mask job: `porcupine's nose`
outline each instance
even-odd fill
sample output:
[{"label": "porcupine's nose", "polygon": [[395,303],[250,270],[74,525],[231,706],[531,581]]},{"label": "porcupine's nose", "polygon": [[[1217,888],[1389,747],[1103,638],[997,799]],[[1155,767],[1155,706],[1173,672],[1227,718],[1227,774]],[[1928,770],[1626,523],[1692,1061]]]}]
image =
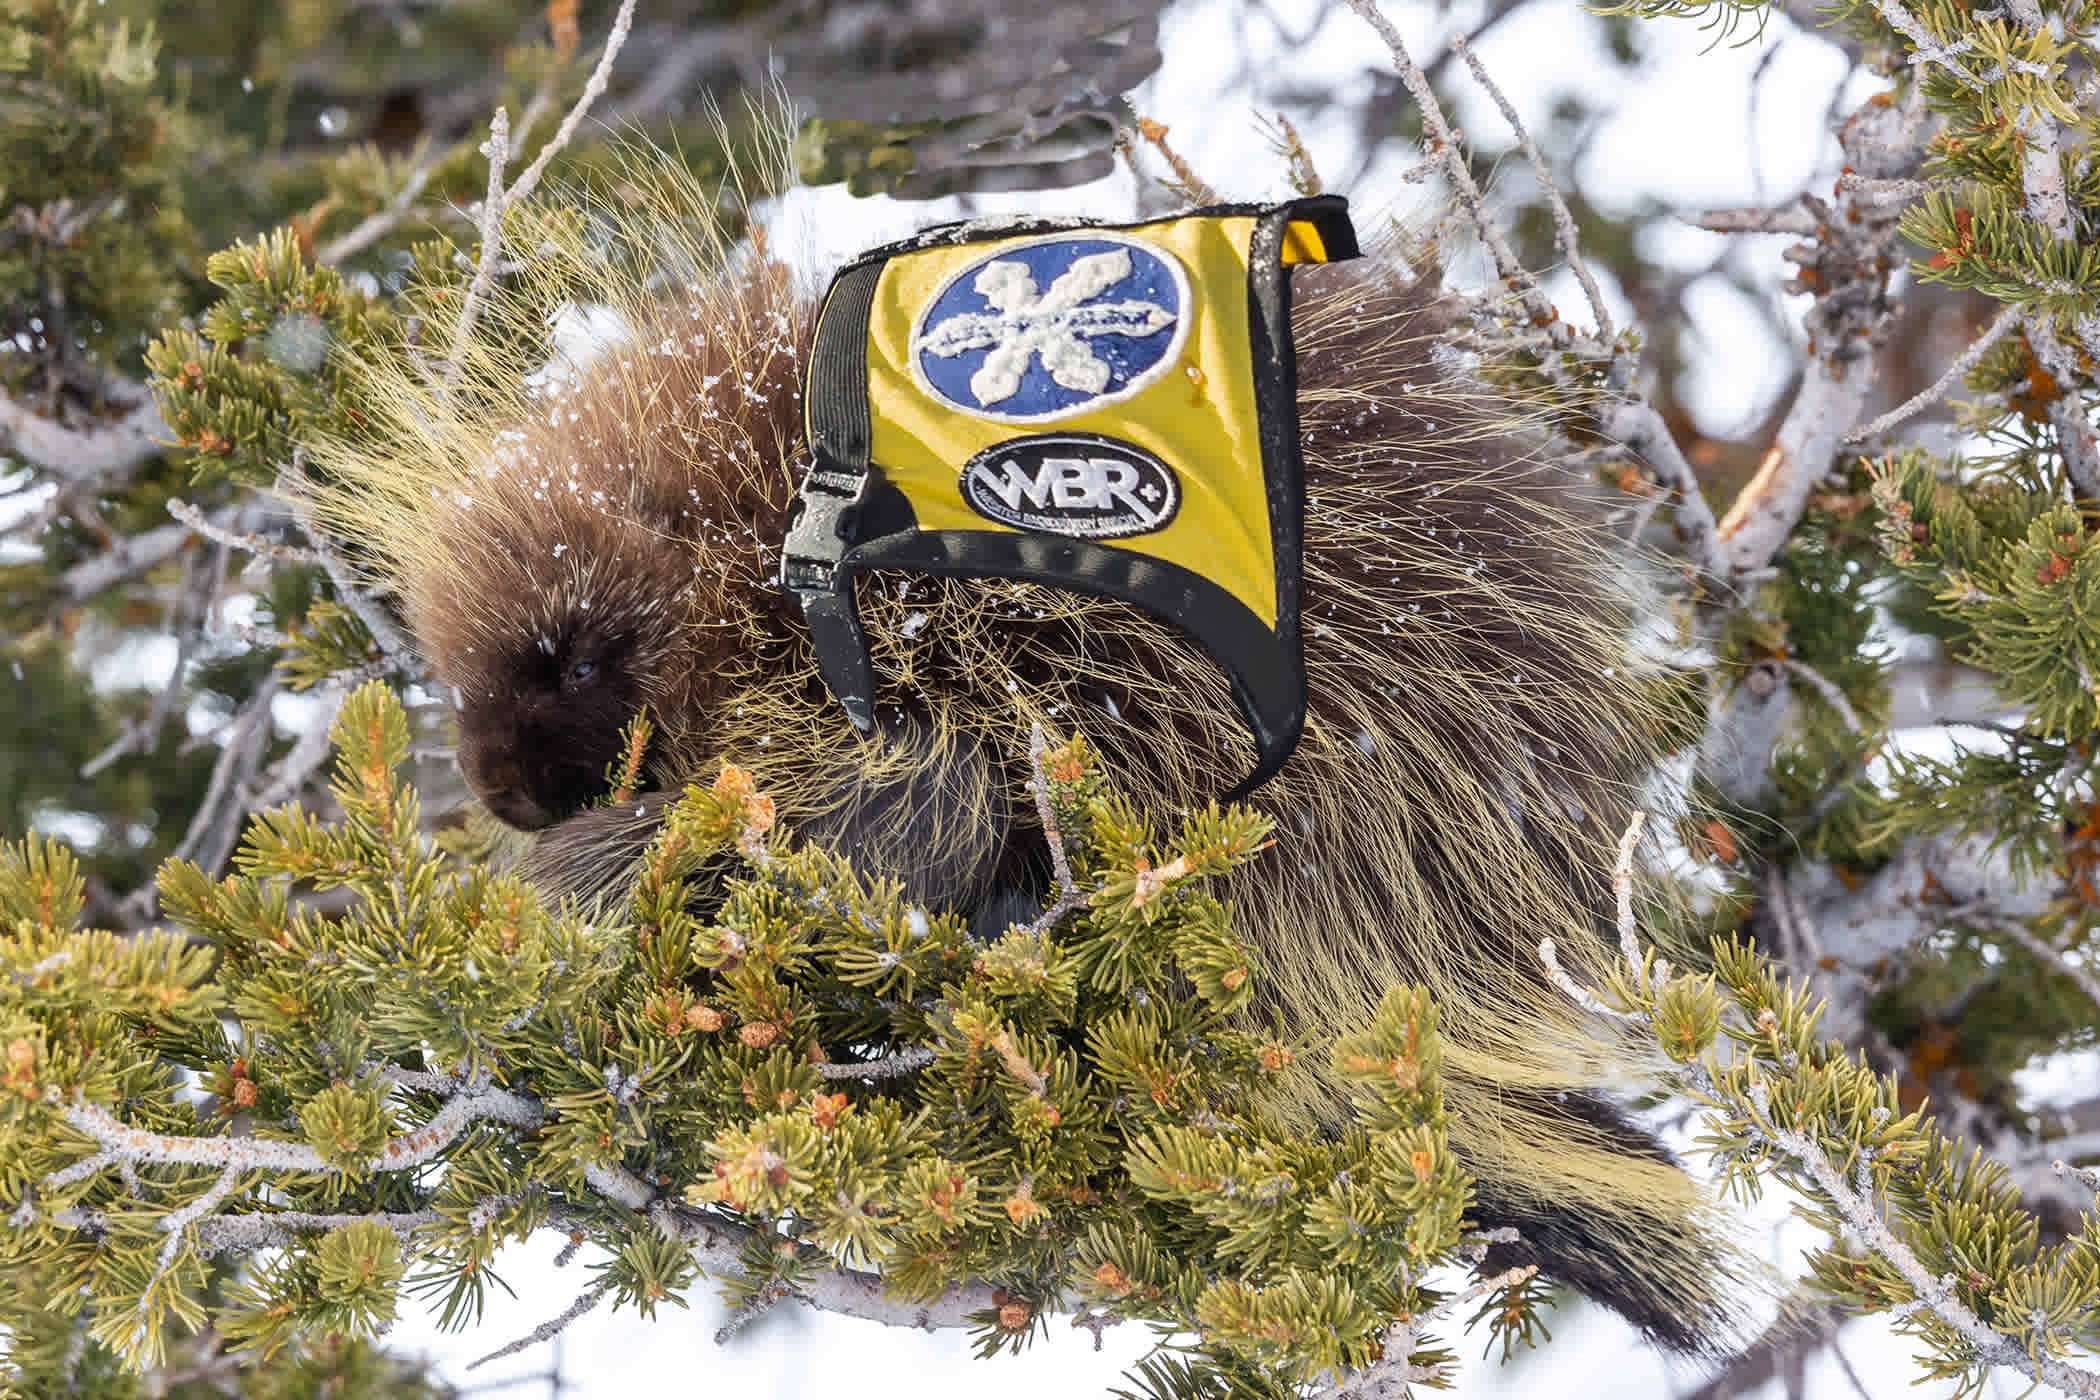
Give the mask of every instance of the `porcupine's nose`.
[{"label": "porcupine's nose", "polygon": [[529,831],[542,829],[553,824],[553,816],[541,806],[522,794],[510,791],[492,793],[483,799],[484,805],[498,819],[515,828]]},{"label": "porcupine's nose", "polygon": [[473,742],[472,729],[458,751],[459,768],[469,788],[491,814],[512,827],[531,832],[551,825],[557,816],[532,795],[532,784],[517,756],[498,751],[492,752],[489,744]]}]

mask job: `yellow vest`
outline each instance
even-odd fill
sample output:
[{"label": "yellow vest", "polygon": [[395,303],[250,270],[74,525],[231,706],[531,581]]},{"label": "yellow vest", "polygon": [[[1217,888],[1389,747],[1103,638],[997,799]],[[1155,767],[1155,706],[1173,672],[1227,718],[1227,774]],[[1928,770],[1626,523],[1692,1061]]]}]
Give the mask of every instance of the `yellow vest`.
[{"label": "yellow vest", "polygon": [[1345,200],[1323,195],[1273,206],[1224,206],[1122,227],[1035,221],[949,225],[867,253],[837,273],[822,306],[804,396],[812,463],[783,552],[781,585],[802,605],[827,683],[858,729],[873,731],[873,675],[853,599],[853,576],[870,567],[959,576],[1019,577],[1128,601],[1192,635],[1227,672],[1261,759],[1234,797],[1268,779],[1288,756],[1302,727],[1305,699],[1298,612],[1302,559],[1302,475],[1289,309],[1289,266],[1357,256]]}]

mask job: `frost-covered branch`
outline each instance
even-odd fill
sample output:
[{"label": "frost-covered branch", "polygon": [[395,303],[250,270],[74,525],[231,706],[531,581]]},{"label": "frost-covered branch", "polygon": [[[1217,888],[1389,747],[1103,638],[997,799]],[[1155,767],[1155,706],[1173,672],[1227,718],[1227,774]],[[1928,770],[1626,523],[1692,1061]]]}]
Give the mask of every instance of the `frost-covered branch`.
[{"label": "frost-covered branch", "polygon": [[[251,1137],[201,1137],[158,1133],[129,1126],[100,1105],[78,1100],[65,1109],[65,1121],[100,1145],[102,1152],[48,1175],[41,1184],[46,1191],[63,1187],[118,1164],[210,1165],[234,1168],[343,1175],[347,1170],[308,1144]],[[446,1101],[424,1126],[390,1138],[361,1168],[377,1172],[406,1170],[432,1161],[477,1122],[491,1121],[526,1130],[538,1127],[545,1117],[541,1105],[530,1096],[486,1086],[461,1091]]]}]

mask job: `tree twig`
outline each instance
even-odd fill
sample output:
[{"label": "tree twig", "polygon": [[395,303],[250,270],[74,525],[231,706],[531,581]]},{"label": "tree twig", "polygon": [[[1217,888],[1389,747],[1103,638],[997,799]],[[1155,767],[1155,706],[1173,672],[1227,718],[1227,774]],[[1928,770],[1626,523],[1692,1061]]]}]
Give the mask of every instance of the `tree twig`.
[{"label": "tree twig", "polygon": [[167,502],[168,513],[198,533],[230,549],[247,552],[253,556],[245,572],[256,572],[266,560],[313,565],[320,564],[320,556],[313,550],[268,539],[258,534],[234,530],[207,515],[199,508],[178,497]]},{"label": "tree twig", "polygon": [[1414,99],[1423,122],[1428,159],[1451,183],[1457,201],[1490,252],[1502,281],[1521,300],[1533,326],[1541,330],[1558,350],[1572,343],[1573,330],[1562,320],[1529,271],[1523,267],[1506,235],[1486,210],[1484,197],[1466,164],[1462,147],[1424,73],[1411,57],[1397,28],[1386,18],[1374,0],[1346,0],[1350,8],[1376,31],[1388,48],[1404,85]]},{"label": "tree twig", "polygon": [[417,166],[386,206],[370,215],[346,233],[323,246],[316,255],[317,265],[334,266],[360,253],[394,231],[411,213],[437,163],[434,155]]},{"label": "tree twig", "polygon": [[1866,441],[1880,435],[1934,403],[1965,377],[2004,334],[2020,321],[2020,308],[2009,304],[1978,337],[1956,357],[1932,384],[1870,422],[1851,431],[1844,439],[1848,444]]},{"label": "tree twig", "polygon": [[2093,1003],[2096,1009],[2100,1011],[2100,975],[2073,961],[2067,952],[2052,947],[2019,920],[2006,918],[1990,918],[1987,922],[1989,926],[2010,936],[2036,958],[2072,980]]},{"label": "tree twig", "polygon": [[1030,745],[1032,776],[1030,784],[1043,834],[1051,858],[1056,898],[1029,926],[1030,934],[1046,933],[1066,913],[1085,904],[1088,896],[1077,884],[1072,871],[1050,792],[1049,777],[1043,760],[1047,752],[1047,739],[1041,723],[1032,726]]},{"label": "tree twig", "polygon": [[587,1290],[559,1315],[535,1326],[532,1331],[496,1350],[469,1362],[466,1369],[472,1371],[486,1363],[516,1354],[561,1335],[570,1325],[593,1310],[612,1285],[609,1278]]},{"label": "tree twig", "polygon": [[631,30],[636,0],[622,0],[598,61],[579,96],[552,137],[526,169],[506,188],[502,178],[512,151],[507,111],[499,107],[491,118],[490,135],[480,148],[489,161],[489,178],[480,221],[481,243],[474,273],[462,302],[445,376],[446,385],[455,384],[462,369],[466,350],[500,261],[503,217],[510,207],[530,196],[552,159],[568,145],[591,107],[604,92],[614,63]]},{"label": "tree twig", "polygon": [[1609,341],[1616,337],[1612,319],[1589,266],[1580,253],[1577,224],[1542,155],[1515,110],[1464,37],[1454,36],[1451,47],[1462,57],[1480,86],[1490,95],[1510,127],[1552,212],[1556,245],[1588,299],[1599,339]]},{"label": "tree twig", "polygon": [[1715,232],[1784,234],[1802,238],[1815,236],[1818,227],[1816,217],[1805,209],[1796,206],[1773,209],[1730,209],[1705,211],[1692,221],[1697,227]]}]

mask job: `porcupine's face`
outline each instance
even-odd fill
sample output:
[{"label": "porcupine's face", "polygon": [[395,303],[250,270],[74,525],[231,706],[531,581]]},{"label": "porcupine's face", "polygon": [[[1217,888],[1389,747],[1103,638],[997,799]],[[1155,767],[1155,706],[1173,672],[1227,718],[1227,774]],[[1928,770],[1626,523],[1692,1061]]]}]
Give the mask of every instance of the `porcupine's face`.
[{"label": "porcupine's face", "polygon": [[467,782],[486,807],[504,822],[529,830],[552,825],[606,795],[610,786],[607,770],[619,757],[622,731],[646,700],[640,639],[621,628],[601,626],[580,613],[527,642],[504,648],[485,662],[486,678],[476,692],[460,687],[458,760]]},{"label": "porcupine's face", "polygon": [[659,723],[667,721],[665,671],[681,648],[693,561],[687,546],[635,515],[546,500],[521,491],[530,508],[511,503],[493,485],[448,527],[453,585],[429,584],[415,602],[415,621],[441,681],[451,688],[458,708],[459,766],[469,786],[490,812],[511,825],[530,830],[547,827],[608,796],[625,729],[646,704]]}]

